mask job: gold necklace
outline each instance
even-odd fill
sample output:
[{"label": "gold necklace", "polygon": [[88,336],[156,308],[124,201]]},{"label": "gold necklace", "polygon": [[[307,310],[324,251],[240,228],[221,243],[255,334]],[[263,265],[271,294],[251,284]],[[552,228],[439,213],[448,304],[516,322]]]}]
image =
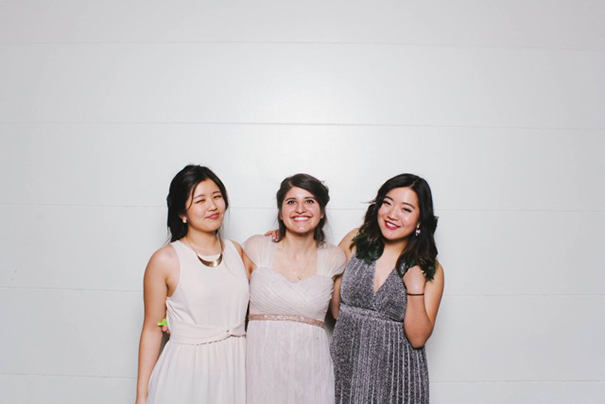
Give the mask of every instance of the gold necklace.
[{"label": "gold necklace", "polygon": [[[294,268],[294,266],[292,266],[292,272],[293,272],[295,276],[299,281],[303,279],[304,275],[307,271],[311,258],[314,254],[315,253],[310,253],[309,255],[308,253],[306,260],[305,259],[304,269],[302,273],[297,272]],[[291,262],[293,262],[297,261],[296,258],[291,257],[288,253],[284,250],[285,253]]]},{"label": "gold necklace", "polygon": [[214,268],[220,265],[222,261],[223,255],[222,251],[223,247],[220,238],[219,239],[219,244],[221,248],[221,253],[220,251],[219,256],[217,259],[210,261],[206,260],[200,256],[200,255],[195,249],[189,241],[187,237],[185,235],[185,239],[190,248],[194,251],[199,261],[204,265],[208,267]]}]

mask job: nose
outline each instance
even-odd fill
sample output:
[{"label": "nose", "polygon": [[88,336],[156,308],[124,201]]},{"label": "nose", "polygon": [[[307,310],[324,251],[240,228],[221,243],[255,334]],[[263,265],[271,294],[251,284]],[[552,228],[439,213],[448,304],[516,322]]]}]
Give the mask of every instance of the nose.
[{"label": "nose", "polygon": [[208,204],[208,210],[212,211],[217,209],[215,202],[212,198],[210,198]]},{"label": "nose", "polygon": [[304,203],[297,203],[296,206],[295,212],[299,213],[303,213],[305,211],[305,207]]}]

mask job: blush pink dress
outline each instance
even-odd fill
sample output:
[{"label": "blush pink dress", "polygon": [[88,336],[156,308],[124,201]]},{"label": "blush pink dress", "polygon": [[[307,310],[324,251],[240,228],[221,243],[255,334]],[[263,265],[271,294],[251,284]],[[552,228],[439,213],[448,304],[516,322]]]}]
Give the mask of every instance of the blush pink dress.
[{"label": "blush pink dress", "polygon": [[277,244],[261,236],[253,236],[245,243],[244,250],[256,265],[250,281],[250,312],[247,337],[247,362],[246,367],[248,404],[280,404],[297,403],[329,404],[334,403],[334,377],[327,333],[322,325],[332,296],[334,276],[342,273],[346,255],[337,247],[326,243],[318,249],[317,275],[298,281],[290,281],[271,267]]}]

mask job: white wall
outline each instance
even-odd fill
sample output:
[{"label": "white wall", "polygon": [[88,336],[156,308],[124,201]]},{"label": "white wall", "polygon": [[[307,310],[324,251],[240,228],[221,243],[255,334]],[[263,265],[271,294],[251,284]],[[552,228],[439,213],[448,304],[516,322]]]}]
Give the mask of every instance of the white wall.
[{"label": "white wall", "polygon": [[142,319],[142,275],[147,258],[166,240],[164,200],[170,179],[185,163],[210,165],[227,185],[233,204],[226,226],[229,236],[239,241],[274,226],[274,193],[283,177],[306,171],[326,181],[331,189],[330,218],[333,241],[360,223],[367,202],[386,178],[405,171],[420,174],[431,183],[440,220],[437,237],[446,276],[446,289],[436,331],[429,344],[432,403],[601,403],[605,400],[604,329],[605,277],[601,229],[605,227],[604,147],[605,123],[605,3],[601,1],[357,1],[199,1],[191,2],[60,0],[52,1],[0,1],[0,304],[6,308],[0,340],[0,388],[4,403],[130,403],[134,401],[138,336]]}]

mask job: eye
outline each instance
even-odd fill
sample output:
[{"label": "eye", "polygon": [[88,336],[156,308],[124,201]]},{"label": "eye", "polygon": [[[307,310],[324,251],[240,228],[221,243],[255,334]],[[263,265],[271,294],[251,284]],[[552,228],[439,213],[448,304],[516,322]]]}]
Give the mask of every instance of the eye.
[{"label": "eye", "polygon": [[203,203],[207,200],[204,199],[200,199],[195,202],[196,204]]},{"label": "eye", "polygon": [[390,201],[386,200],[384,200],[383,203],[384,205],[391,206],[391,205]]},{"label": "eye", "polygon": [[218,194],[214,196],[214,199],[221,199],[223,198],[222,194]]},{"label": "eye", "polygon": [[314,204],[315,202],[315,200],[313,199],[309,199],[305,200],[305,203],[310,204]]},{"label": "eye", "polygon": [[402,210],[406,212],[410,213],[413,211],[409,208],[403,208]]},{"label": "eye", "polygon": [[287,206],[288,205],[292,205],[295,204],[295,201],[293,200],[290,200],[286,201]]}]

